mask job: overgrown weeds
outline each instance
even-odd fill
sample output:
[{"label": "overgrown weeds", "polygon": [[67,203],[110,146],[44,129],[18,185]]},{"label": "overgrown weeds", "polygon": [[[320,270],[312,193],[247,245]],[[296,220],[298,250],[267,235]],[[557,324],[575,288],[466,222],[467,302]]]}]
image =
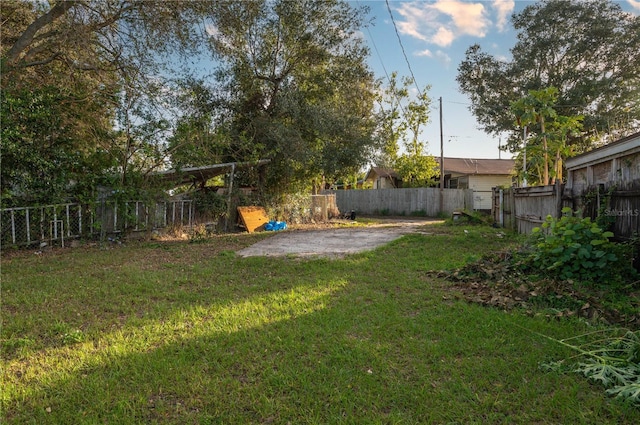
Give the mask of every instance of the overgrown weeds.
[{"label": "overgrown weeds", "polygon": [[609,328],[587,334],[560,340],[543,336],[563,346],[571,349],[576,355],[559,361],[543,362],[541,366],[543,370],[570,372],[581,374],[591,381],[606,388],[606,393],[640,407],[640,331],[631,331],[623,329]]},{"label": "overgrown weeds", "polygon": [[637,278],[638,274],[633,268],[633,246],[615,243],[609,240],[614,236],[612,232],[606,231],[588,217],[582,218],[578,214],[574,214],[570,208],[564,208],[562,217],[558,218],[547,217],[541,227],[534,228],[527,251],[521,256],[530,268],[540,270],[549,277],[564,280],[575,280],[587,284],[595,285],[599,284],[610,289],[615,286]]},{"label": "overgrown weeds", "polygon": [[[519,309],[530,315],[556,319],[567,318],[587,319],[592,326],[606,326],[606,330],[624,328],[625,334],[599,339],[582,345],[571,343],[582,337],[572,337],[565,339],[550,339],[579,353],[581,361],[573,365],[571,370],[578,372],[592,381],[597,381],[607,388],[607,393],[637,405],[640,398],[639,332],[640,326],[640,281],[637,273],[632,267],[632,247],[610,241],[611,233],[603,231],[595,222],[572,215],[571,211],[565,210],[562,219],[547,218],[542,228],[536,229],[531,238],[515,249],[488,254],[457,269],[437,272],[433,275],[455,282],[453,286],[467,301],[508,310]],[[569,362],[562,361],[548,364],[558,366]]]}]

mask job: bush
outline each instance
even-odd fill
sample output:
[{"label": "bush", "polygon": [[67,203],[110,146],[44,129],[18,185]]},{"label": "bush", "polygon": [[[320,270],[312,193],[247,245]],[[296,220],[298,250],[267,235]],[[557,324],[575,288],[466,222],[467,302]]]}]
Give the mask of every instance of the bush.
[{"label": "bush", "polygon": [[615,284],[637,274],[631,264],[629,246],[615,243],[609,240],[614,234],[604,230],[589,218],[582,218],[573,214],[570,208],[564,208],[562,217],[558,219],[548,216],[540,228],[535,228],[531,237],[532,247],[528,258],[533,267],[555,278],[566,280],[578,280],[582,282]]},{"label": "bush", "polygon": [[216,221],[226,216],[227,214],[227,199],[224,195],[219,195],[215,189],[211,188],[206,188],[194,192],[192,196],[195,202],[195,208],[200,220],[203,221]]}]

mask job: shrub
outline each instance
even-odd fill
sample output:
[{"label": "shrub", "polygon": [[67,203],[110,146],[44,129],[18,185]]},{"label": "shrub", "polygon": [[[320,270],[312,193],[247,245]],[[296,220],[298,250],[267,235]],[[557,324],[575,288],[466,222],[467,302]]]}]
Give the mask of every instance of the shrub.
[{"label": "shrub", "polygon": [[629,259],[628,246],[615,243],[609,240],[614,234],[604,230],[589,218],[582,218],[573,214],[570,208],[564,208],[562,217],[558,219],[548,216],[542,226],[534,229],[531,238],[532,250],[529,254],[529,259],[533,267],[546,273],[553,277],[565,280],[578,280],[582,282],[602,283],[606,280],[610,283],[621,282],[625,278],[636,274]]},{"label": "shrub", "polygon": [[201,220],[217,221],[221,218],[226,216],[227,212],[227,198],[224,196],[217,193],[215,189],[209,188],[204,188],[193,193],[193,198],[195,202],[195,209]]}]

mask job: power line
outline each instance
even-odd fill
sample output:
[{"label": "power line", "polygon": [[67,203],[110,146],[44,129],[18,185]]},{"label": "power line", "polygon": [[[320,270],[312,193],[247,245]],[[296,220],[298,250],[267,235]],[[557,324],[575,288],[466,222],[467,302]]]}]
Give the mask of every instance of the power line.
[{"label": "power line", "polygon": [[[380,62],[388,82],[390,83],[391,81],[390,77],[385,66],[376,44],[368,25],[365,27],[372,43],[377,56],[378,56]],[[358,0],[358,5],[360,5],[360,3]]]},{"label": "power line", "polygon": [[404,57],[409,69],[409,71],[413,79],[414,84],[421,98],[423,96],[418,84],[412,69],[398,31],[396,23],[391,9],[388,0],[385,0],[387,8],[393,24],[395,32],[397,37]]},{"label": "power line", "polygon": [[[375,40],[368,26],[365,26],[370,39],[376,53],[378,57],[384,72],[388,83],[391,84],[391,79],[382,59],[382,58],[375,42]],[[394,90],[391,94],[395,99],[406,121],[407,119],[407,113],[402,102],[398,99],[397,94]],[[356,2],[360,5],[359,1]],[[415,78],[414,81],[415,83]]]}]

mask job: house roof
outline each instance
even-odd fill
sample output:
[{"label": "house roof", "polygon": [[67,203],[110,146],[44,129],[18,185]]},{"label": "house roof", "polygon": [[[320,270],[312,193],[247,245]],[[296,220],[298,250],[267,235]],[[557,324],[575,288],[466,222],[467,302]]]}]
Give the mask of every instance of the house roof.
[{"label": "house roof", "polygon": [[632,154],[633,153],[640,152],[640,132],[637,132],[626,137],[610,143],[604,146],[576,156],[567,159],[565,163],[567,170],[572,170],[586,166],[609,160],[614,157]]},{"label": "house roof", "polygon": [[151,174],[152,177],[162,181],[169,181],[174,183],[178,186],[184,184],[198,182],[204,182],[212,178],[226,173],[236,168],[246,168],[254,166],[259,166],[267,164],[270,160],[260,160],[255,162],[239,162],[216,164],[198,167],[193,167],[156,172]]},{"label": "house roof", "polygon": [[387,168],[377,167],[372,167],[366,175],[365,180],[369,180],[371,178],[376,178],[376,177],[397,179],[401,179],[401,177],[395,170]]},{"label": "house roof", "polygon": [[[457,158],[443,157],[445,174],[452,173],[474,175],[509,175],[513,174],[515,167],[515,161],[512,159],[484,159],[462,158]],[[440,158],[435,158],[439,164]]]}]

